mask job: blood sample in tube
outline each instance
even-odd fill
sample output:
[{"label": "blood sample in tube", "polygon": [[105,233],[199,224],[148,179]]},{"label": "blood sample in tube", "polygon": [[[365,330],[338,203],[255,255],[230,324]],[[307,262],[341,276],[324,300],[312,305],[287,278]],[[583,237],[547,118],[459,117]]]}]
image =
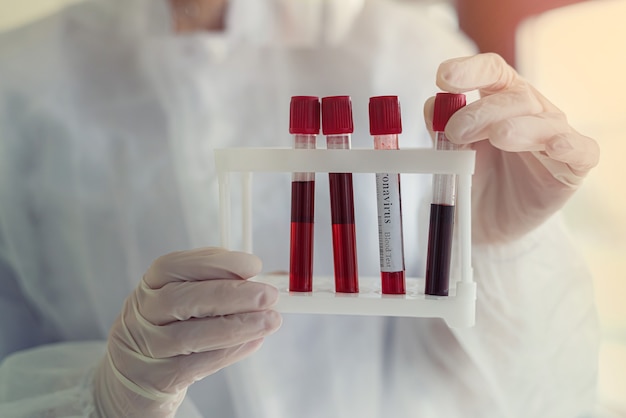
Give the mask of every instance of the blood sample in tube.
[{"label": "blood sample in tube", "polygon": [[[313,247],[315,179],[315,172],[295,172],[292,176],[291,205],[290,263],[289,278],[289,290],[295,292],[312,292],[313,270]],[[310,96],[293,96],[290,102],[290,125],[289,130],[294,139],[293,148],[298,149],[316,149],[316,137],[319,133],[320,127],[320,103],[318,97]]]},{"label": "blood sample in tube", "polygon": [[[425,294],[435,296],[448,296],[449,290],[449,281],[456,197],[456,174],[433,174],[433,199],[431,205],[427,256]],[[445,134],[445,126],[452,115],[466,104],[465,94],[438,93],[435,100],[433,120],[433,126],[436,142],[435,149],[443,151],[454,150],[458,147],[449,141]]]},{"label": "blood sample in tube", "polygon": [[[335,291],[342,293],[359,293],[354,209],[353,180],[352,173],[329,173],[333,251],[335,284]],[[350,149],[353,124],[351,100],[349,96],[323,97],[321,102],[322,116],[322,132],[326,135],[327,149],[344,150]]]},{"label": "blood sample in tube", "polygon": [[[378,211],[379,250],[381,277],[381,289],[383,294],[405,294],[405,273],[400,184],[400,173],[376,173],[376,180]],[[375,149],[392,150],[398,150],[398,134],[402,132],[400,106],[398,96],[378,96],[370,98],[369,109],[370,133],[373,137]]]}]

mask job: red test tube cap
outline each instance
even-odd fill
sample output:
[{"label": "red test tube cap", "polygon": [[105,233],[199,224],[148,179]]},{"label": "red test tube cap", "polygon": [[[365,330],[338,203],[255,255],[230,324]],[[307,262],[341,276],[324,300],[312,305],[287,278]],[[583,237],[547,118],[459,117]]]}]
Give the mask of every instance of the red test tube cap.
[{"label": "red test tube cap", "polygon": [[402,132],[400,104],[397,96],[377,96],[375,97],[371,97],[369,103],[369,112],[370,134],[373,135],[385,135],[398,134]]},{"label": "red test tube cap", "polygon": [[320,102],[318,97],[314,96],[292,96],[290,104],[290,112],[289,131],[291,134],[314,135],[319,134],[320,126]]},{"label": "red test tube cap", "polygon": [[350,134],[354,131],[353,122],[351,101],[350,96],[332,96],[322,98],[321,104],[322,116],[322,130],[324,135],[333,135]]},{"label": "red test tube cap", "polygon": [[442,93],[437,93],[435,98],[433,118],[433,130],[436,132],[440,132],[444,131],[449,118],[458,110],[466,105],[466,97],[464,94]]}]

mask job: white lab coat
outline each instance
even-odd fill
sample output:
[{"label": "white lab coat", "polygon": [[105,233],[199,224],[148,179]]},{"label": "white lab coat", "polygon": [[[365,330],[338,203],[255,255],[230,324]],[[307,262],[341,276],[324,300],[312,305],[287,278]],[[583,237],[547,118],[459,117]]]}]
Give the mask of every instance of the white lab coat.
[{"label": "white lab coat", "polygon": [[[292,145],[287,128],[290,95],[352,95],[355,121],[354,147],[371,147],[367,121],[368,97],[392,93],[401,96],[404,129],[400,147],[431,146],[422,119],[422,103],[436,92],[434,78],[437,65],[445,59],[473,53],[473,47],[447,22],[440,21],[429,7],[412,3],[368,0],[341,16],[334,29],[312,26],[307,33],[285,37],[274,19],[278,0],[232,0],[226,33],[177,36],[171,33],[165,2],[104,0],[81,4],[0,37],[0,359],[10,354],[0,368],[0,417],[87,417],[94,408],[89,374],[103,353],[103,341],[124,300],[154,258],[171,251],[218,244],[217,188],[212,150],[220,147]],[[236,417],[575,417],[589,411],[593,405],[596,369],[597,329],[590,276],[555,219],[517,242],[502,246],[474,247],[473,265],[478,286],[477,325],[471,329],[450,331],[441,320],[344,316],[284,315],[284,326],[256,354],[193,385],[188,392],[198,411],[187,401],[177,416]],[[287,270],[290,175],[257,175],[254,185],[254,250],[264,261],[264,271]],[[402,177],[407,272],[412,276],[423,275],[429,176]],[[354,175],[360,273],[378,275],[378,253],[373,176]],[[332,274],[326,177],[318,175],[315,266],[317,274]]]}]

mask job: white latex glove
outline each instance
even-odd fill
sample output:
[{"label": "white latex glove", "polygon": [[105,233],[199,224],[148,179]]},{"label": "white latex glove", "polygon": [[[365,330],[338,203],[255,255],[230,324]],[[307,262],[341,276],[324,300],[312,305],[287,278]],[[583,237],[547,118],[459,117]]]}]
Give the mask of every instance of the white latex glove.
[{"label": "white latex glove", "polygon": [[[589,170],[598,164],[599,146],[594,140],[578,133],[570,126],[564,113],[546,99],[497,54],[488,53],[445,61],[438,67],[437,84],[442,90],[453,93],[462,93],[478,89],[481,98],[458,111],[449,119],[445,132],[450,141],[477,151],[476,167],[472,189],[472,216],[473,240],[477,243],[498,243],[511,241],[534,229],[561,208],[578,187]],[[432,132],[433,98],[426,101],[424,111],[427,125]]]},{"label": "white latex glove", "polygon": [[244,280],[257,274],[261,268],[261,261],[253,255],[216,248],[206,248],[173,253],[158,258],[147,271],[139,285],[126,301],[120,315],[110,330],[107,347],[107,354],[95,372],[94,394],[99,417],[149,417],[154,418],[173,417],[184,396],[189,385],[247,356],[259,348],[264,337],[278,329],[281,323],[281,316],[271,309],[278,299],[278,291],[270,285]]}]

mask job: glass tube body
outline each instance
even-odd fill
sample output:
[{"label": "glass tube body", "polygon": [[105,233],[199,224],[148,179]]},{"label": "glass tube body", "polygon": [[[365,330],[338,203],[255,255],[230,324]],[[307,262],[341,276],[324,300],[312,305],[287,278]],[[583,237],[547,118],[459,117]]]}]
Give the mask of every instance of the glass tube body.
[{"label": "glass tube body", "polygon": [[[292,176],[291,205],[290,261],[289,280],[289,290],[296,292],[311,292],[313,276],[314,208],[315,184],[315,172],[295,172]],[[316,149],[316,135],[308,135],[296,134],[294,138],[294,149]]]},{"label": "glass tube body", "polygon": [[[456,197],[456,175],[450,174],[433,174],[433,199],[431,204],[427,256],[425,294],[439,296],[447,296],[449,291],[449,280]],[[436,132],[436,150],[454,150],[458,147],[449,141],[443,132]]]},{"label": "glass tube body", "polygon": [[[353,182],[352,173],[329,173],[329,180],[331,211],[335,288],[336,292],[347,293],[358,293],[358,274],[354,209]],[[330,135],[326,136],[328,149],[350,149],[350,134]]]},{"label": "glass tube body", "polygon": [[[400,173],[376,173],[379,244],[380,265],[381,273],[381,289],[383,294],[405,294],[405,272],[403,240],[400,183]],[[398,134],[374,136],[374,149],[398,150]]]}]

